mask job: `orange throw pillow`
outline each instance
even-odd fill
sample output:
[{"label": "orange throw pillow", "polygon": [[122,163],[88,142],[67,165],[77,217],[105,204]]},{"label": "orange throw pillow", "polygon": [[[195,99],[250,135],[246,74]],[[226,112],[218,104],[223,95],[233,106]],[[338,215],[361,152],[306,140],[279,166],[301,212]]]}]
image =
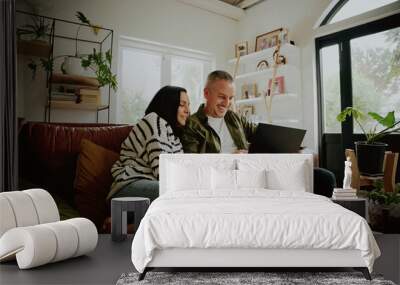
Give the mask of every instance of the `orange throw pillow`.
[{"label": "orange throw pillow", "polygon": [[119,154],[98,145],[86,139],[82,139],[80,147],[80,153],[77,162],[76,174],[74,182],[75,196],[75,203],[80,214],[82,216],[89,219],[96,224],[97,229],[101,230],[102,225],[106,217],[110,213],[109,204],[106,200],[106,196],[108,195],[113,179],[110,172],[111,167],[119,157]]}]

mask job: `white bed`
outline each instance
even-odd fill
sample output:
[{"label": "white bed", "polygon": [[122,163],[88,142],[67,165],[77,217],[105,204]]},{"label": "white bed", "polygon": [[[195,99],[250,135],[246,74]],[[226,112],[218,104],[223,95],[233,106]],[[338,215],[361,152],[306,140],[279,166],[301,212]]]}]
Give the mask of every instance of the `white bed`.
[{"label": "white bed", "polygon": [[160,156],[160,197],[153,202],[142,221],[134,238],[132,246],[132,262],[143,278],[148,269],[158,267],[351,267],[364,269],[363,273],[368,279],[374,263],[380,252],[367,222],[360,216],[332,202],[328,198],[312,194],[312,155],[282,154],[225,155],[221,154],[177,154]]}]

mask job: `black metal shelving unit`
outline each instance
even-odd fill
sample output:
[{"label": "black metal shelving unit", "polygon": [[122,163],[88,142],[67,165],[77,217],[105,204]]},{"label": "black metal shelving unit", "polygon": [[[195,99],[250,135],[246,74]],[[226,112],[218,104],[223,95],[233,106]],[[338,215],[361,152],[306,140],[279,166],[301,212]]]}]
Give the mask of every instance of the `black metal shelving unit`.
[{"label": "black metal shelving unit", "polygon": [[[96,41],[78,37],[78,32],[76,37],[72,37],[61,33],[56,33],[56,27],[62,23],[73,26],[76,26],[79,30],[81,26],[92,28],[90,25],[57,18],[40,15],[24,11],[17,10],[16,13],[38,18],[48,22],[51,27],[49,33],[47,33],[50,50],[47,57],[48,60],[53,62],[58,57],[54,57],[54,46],[56,39],[61,39],[70,40],[78,42],[83,42],[89,45],[93,48],[97,48],[101,53],[103,51],[106,40],[110,38],[110,47],[109,49],[112,57],[113,39],[114,33],[112,29],[101,27],[95,27],[100,31],[105,31],[105,35],[100,40]],[[53,107],[52,104],[52,79],[54,71],[53,69],[52,72],[47,72],[46,78],[47,78],[46,82],[48,90],[47,104],[46,104],[44,112],[44,121],[51,122],[51,111]],[[99,116],[99,112],[107,110],[107,124],[110,120],[111,86],[109,85],[102,88],[108,88],[107,93],[107,105],[101,105],[91,111],[96,111],[96,121],[98,124]],[[29,53],[33,56],[43,57],[44,51],[43,53],[35,54]],[[68,56],[73,57],[77,55],[67,54],[62,57]],[[25,47],[25,51],[23,53],[29,52],[29,48]],[[17,28],[17,30],[25,30],[22,28]]]}]

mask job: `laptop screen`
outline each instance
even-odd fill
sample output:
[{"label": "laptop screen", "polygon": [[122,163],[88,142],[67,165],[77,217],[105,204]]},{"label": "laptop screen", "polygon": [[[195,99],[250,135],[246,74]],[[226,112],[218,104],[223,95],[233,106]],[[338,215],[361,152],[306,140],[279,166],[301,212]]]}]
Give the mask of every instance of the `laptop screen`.
[{"label": "laptop screen", "polygon": [[306,130],[302,129],[293,128],[274,125],[268,124],[259,123],[255,133],[250,142],[249,153],[295,153],[299,152],[301,144],[305,135]]}]

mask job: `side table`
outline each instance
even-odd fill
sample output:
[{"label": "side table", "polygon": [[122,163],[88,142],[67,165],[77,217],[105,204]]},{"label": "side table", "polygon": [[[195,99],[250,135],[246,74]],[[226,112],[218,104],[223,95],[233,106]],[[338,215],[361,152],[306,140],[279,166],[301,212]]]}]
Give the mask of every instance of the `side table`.
[{"label": "side table", "polygon": [[141,197],[121,197],[117,198],[113,198],[111,201],[111,236],[113,241],[122,241],[126,239],[127,233],[127,212],[134,212],[134,226],[136,231],[139,226],[141,220],[144,216],[150,204],[150,199]]},{"label": "side table", "polygon": [[334,198],[330,199],[335,203],[336,203],[347,209],[352,211],[358,214],[365,219],[367,219],[367,200],[363,198],[349,199],[332,199]]}]

